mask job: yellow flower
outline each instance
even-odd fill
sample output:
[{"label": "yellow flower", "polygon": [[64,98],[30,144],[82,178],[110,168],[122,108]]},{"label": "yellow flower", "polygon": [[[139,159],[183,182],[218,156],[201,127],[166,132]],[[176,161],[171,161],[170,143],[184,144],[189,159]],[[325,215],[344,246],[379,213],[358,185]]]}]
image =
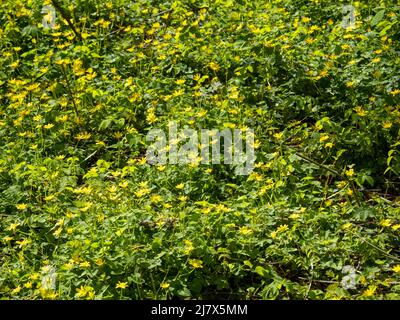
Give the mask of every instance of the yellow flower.
[{"label": "yellow flower", "polygon": [[123,282],[119,281],[116,286],[117,289],[126,289],[128,287],[128,283],[127,282]]},{"label": "yellow flower", "polygon": [[288,230],[288,228],[289,230],[288,225],[284,224],[286,225],[282,225],[277,228],[277,232],[283,232]]},{"label": "yellow flower", "polygon": [[13,238],[14,237],[6,236],[3,238],[3,241],[8,242],[10,242]]},{"label": "yellow flower", "polygon": [[49,195],[45,197],[44,198],[45,201],[50,201],[54,199],[55,197],[55,195],[53,194],[51,195]]},{"label": "yellow flower", "polygon": [[44,126],[45,129],[50,129],[54,127],[54,124],[50,123],[45,125]]},{"label": "yellow flower", "polygon": [[155,110],[154,108],[150,108],[147,113],[146,118],[147,122],[149,122],[151,124],[157,121],[157,116],[155,114]]},{"label": "yellow flower", "polygon": [[275,133],[274,136],[278,141],[282,139],[283,135],[283,132],[279,132],[281,133]]},{"label": "yellow flower", "polygon": [[346,87],[350,88],[354,87],[354,84],[356,84],[352,81],[348,81],[350,82],[346,82]]},{"label": "yellow flower", "polygon": [[327,76],[328,75],[328,71],[326,70],[322,70],[319,74],[320,77],[322,78]]},{"label": "yellow flower", "polygon": [[364,277],[366,276],[362,276],[359,278],[360,284],[365,285],[367,282],[366,278]]},{"label": "yellow flower", "polygon": [[290,215],[289,218],[295,220],[299,218],[300,216],[300,214],[296,213],[294,213]]},{"label": "yellow flower", "polygon": [[270,236],[271,234],[271,238],[276,238],[277,234],[277,233],[278,232],[275,231],[271,232]]},{"label": "yellow flower", "polygon": [[217,71],[221,68],[220,67],[217,63],[213,62],[211,62],[210,61],[209,66],[213,71]]},{"label": "yellow flower", "polygon": [[176,90],[171,94],[175,97],[178,97],[184,95],[184,90],[182,89],[178,89],[180,90]]},{"label": "yellow flower", "polygon": [[233,123],[224,123],[223,126],[227,128],[234,129],[236,125]]},{"label": "yellow flower", "polygon": [[337,183],[337,187],[340,189],[343,189],[345,186],[346,188],[347,182],[345,181],[341,181]]},{"label": "yellow flower", "polygon": [[363,293],[363,296],[368,297],[369,297],[373,296],[377,288],[376,286],[372,285],[370,285],[367,290],[366,289]]},{"label": "yellow flower", "polygon": [[58,228],[55,232],[54,230],[53,234],[57,239],[59,237],[63,229],[62,228],[61,226],[60,228]]},{"label": "yellow flower", "polygon": [[[66,65],[71,63],[70,59],[59,59],[54,62],[58,65]],[[54,33],[53,36],[55,35]]]},{"label": "yellow flower", "polygon": [[85,262],[80,263],[80,267],[85,268],[86,268],[90,267],[90,263],[87,261],[83,261]]},{"label": "yellow flower", "polygon": [[362,107],[358,106],[355,109],[354,107],[354,112],[355,110],[357,114],[362,117],[366,116],[367,113]]},{"label": "yellow flower", "polygon": [[388,121],[387,121],[383,123],[382,126],[384,129],[390,129],[392,126],[392,122]]},{"label": "yellow flower", "polygon": [[392,226],[392,229],[395,231],[399,229],[400,229],[400,224],[396,224]]},{"label": "yellow flower", "polygon": [[42,117],[39,113],[38,115],[33,117],[33,121],[39,122],[38,121],[42,120]]},{"label": "yellow flower", "polygon": [[115,193],[119,190],[118,189],[115,185],[113,185],[110,187],[106,189],[111,193]]},{"label": "yellow flower", "polygon": [[392,271],[397,272],[395,273],[400,273],[400,264],[397,264],[399,265],[394,265],[396,266],[392,267]]},{"label": "yellow flower", "polygon": [[24,239],[20,241],[16,241],[16,244],[18,244],[20,249],[21,249],[26,246],[30,243],[33,242],[29,239]]},{"label": "yellow flower", "polygon": [[176,84],[181,85],[185,83],[187,81],[183,79],[178,79],[177,81],[176,79]]},{"label": "yellow flower", "polygon": [[162,282],[160,286],[162,289],[166,289],[170,287],[170,284],[168,283],[163,282],[163,284]]},{"label": "yellow flower", "polygon": [[400,93],[400,89],[394,89],[396,90],[392,90],[390,93],[394,96],[399,95]]},{"label": "yellow flower", "polygon": [[185,245],[184,254],[189,255],[194,249],[193,243],[189,240],[184,240]]},{"label": "yellow flower", "polygon": [[135,192],[134,192],[137,197],[140,198],[150,193],[152,191],[149,188],[145,187],[141,189]]},{"label": "yellow flower", "polygon": [[322,135],[319,140],[321,141],[319,142],[323,142],[329,139],[329,135]]},{"label": "yellow flower", "polygon": [[16,229],[20,224],[18,223],[13,223],[6,229],[9,231],[15,231]]},{"label": "yellow flower", "polygon": [[244,226],[240,228],[239,231],[240,233],[244,235],[248,235],[253,233],[253,230],[250,228],[246,226]]},{"label": "yellow flower", "polygon": [[342,227],[342,229],[346,230],[351,228],[352,227],[352,223],[348,222],[349,223],[345,223]]},{"label": "yellow flower", "polygon": [[86,140],[90,139],[91,135],[91,133],[85,132],[83,133],[77,134],[75,137],[75,139],[80,141],[81,140]]},{"label": "yellow flower", "polygon": [[29,278],[34,281],[38,279],[39,277],[39,273],[34,273],[32,274],[31,274]]},{"label": "yellow flower", "polygon": [[27,205],[22,203],[23,204],[17,204],[16,207],[18,210],[25,210],[27,207]]},{"label": "yellow flower", "polygon": [[17,66],[18,68],[19,62],[19,60],[18,60],[10,64],[10,65],[14,70]]},{"label": "yellow flower", "polygon": [[120,182],[119,185],[121,188],[127,188],[129,184],[128,181],[122,181],[124,182]]},{"label": "yellow flower", "polygon": [[80,211],[85,212],[89,210],[93,205],[93,203],[89,202],[85,202],[85,206],[80,208]]},{"label": "yellow flower", "polygon": [[183,202],[187,201],[188,197],[186,196],[181,196],[177,198],[182,202]]},{"label": "yellow flower", "polygon": [[11,293],[12,295],[17,294],[21,291],[21,287],[19,286],[18,286],[12,290]]},{"label": "yellow flower", "polygon": [[39,277],[39,273],[34,273],[32,274],[31,274],[29,278],[34,281],[38,279]]},{"label": "yellow flower", "polygon": [[138,165],[145,165],[147,161],[146,158],[147,157],[144,157],[142,158],[137,161]]},{"label": "yellow flower", "polygon": [[104,260],[101,258],[100,258],[95,261],[95,262],[97,266],[101,266],[104,265]]},{"label": "yellow flower", "polygon": [[179,190],[182,190],[184,187],[184,183],[181,183],[177,185],[176,186],[175,188]]},{"label": "yellow flower", "polygon": [[391,225],[391,220],[389,219],[385,219],[381,220],[379,224],[383,227],[390,227]]},{"label": "yellow flower", "polygon": [[96,145],[101,146],[105,146],[105,142],[100,140],[96,142]]},{"label": "yellow flower", "polygon": [[191,259],[190,258],[189,263],[192,267],[196,269],[201,268],[203,268],[202,261],[197,259]]},{"label": "yellow flower", "polygon": [[355,173],[353,168],[349,168],[351,169],[345,171],[346,176],[350,177],[354,176]]},{"label": "yellow flower", "polygon": [[76,289],[77,293],[76,295],[78,298],[82,298],[86,296],[90,297],[89,298],[94,295],[93,291],[95,290],[92,287],[88,286],[84,286],[82,285],[81,287]]}]

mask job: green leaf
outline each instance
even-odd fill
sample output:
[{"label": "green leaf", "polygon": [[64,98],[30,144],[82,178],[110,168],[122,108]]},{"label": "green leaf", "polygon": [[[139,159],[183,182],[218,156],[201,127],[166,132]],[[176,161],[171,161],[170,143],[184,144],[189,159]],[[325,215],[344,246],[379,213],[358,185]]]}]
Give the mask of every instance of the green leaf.
[{"label": "green leaf", "polygon": [[383,19],[385,14],[385,10],[382,10],[378,12],[371,21],[371,26],[375,26]]},{"label": "green leaf", "polygon": [[371,187],[374,185],[374,179],[370,176],[365,176],[366,181],[368,182]]},{"label": "green leaf", "polygon": [[260,266],[258,266],[255,268],[255,272],[260,275],[260,276],[265,277],[269,276],[270,272],[264,268]]},{"label": "green leaf", "polygon": [[178,296],[183,297],[189,297],[191,296],[191,292],[186,288],[182,288],[184,289],[179,290],[177,293]]},{"label": "green leaf", "polygon": [[389,24],[389,25],[382,29],[380,33],[380,36],[383,36],[387,34],[387,31],[391,29],[394,24]]},{"label": "green leaf", "polygon": [[103,130],[108,128],[111,125],[112,119],[106,119],[102,121],[99,126],[99,130]]}]

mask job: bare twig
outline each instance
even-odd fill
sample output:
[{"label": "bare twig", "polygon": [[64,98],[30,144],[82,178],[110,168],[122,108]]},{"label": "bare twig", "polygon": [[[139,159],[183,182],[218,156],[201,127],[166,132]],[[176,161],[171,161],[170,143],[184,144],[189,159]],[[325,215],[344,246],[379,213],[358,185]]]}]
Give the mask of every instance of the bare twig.
[{"label": "bare twig", "polygon": [[85,162],[94,156],[98,151],[99,150],[95,150],[95,151],[85,158],[82,162]]},{"label": "bare twig", "polygon": [[298,152],[296,152],[296,155],[303,159],[320,167],[334,174],[339,176],[344,179],[346,178],[344,177],[337,171],[322,164],[321,164],[315,160],[312,159]]},{"label": "bare twig", "polygon": [[353,232],[351,233],[354,235],[364,242],[370,246],[383,254],[388,257],[394,260],[399,261],[400,261],[400,259],[395,256],[392,255],[388,253],[379,247],[370,242],[363,237]]},{"label": "bare twig", "polygon": [[309,280],[309,284],[307,290],[305,294],[305,300],[309,299],[308,298],[309,293],[311,289],[313,281],[313,263],[311,263],[311,276]]},{"label": "bare twig", "polygon": [[303,159],[320,167],[331,173],[332,173],[340,177],[344,180],[346,180],[350,185],[351,189],[352,189],[355,196],[356,201],[359,206],[361,206],[361,202],[358,196],[358,192],[354,185],[353,181],[350,180],[337,171],[314,160],[298,152],[296,152],[296,155]]},{"label": "bare twig", "polygon": [[[313,279],[312,281],[314,282],[321,283],[333,284],[337,284],[341,282],[337,281],[323,280],[322,280]],[[310,279],[302,277],[298,277],[298,279],[306,281],[309,281]]]},{"label": "bare twig", "polygon": [[67,21],[67,23],[71,29],[74,33],[79,39],[81,41],[83,40],[80,33],[77,31],[73,23],[72,22],[71,16],[68,11],[67,11],[63,8],[58,0],[51,0],[52,3],[55,9],[59,12],[63,19]]}]

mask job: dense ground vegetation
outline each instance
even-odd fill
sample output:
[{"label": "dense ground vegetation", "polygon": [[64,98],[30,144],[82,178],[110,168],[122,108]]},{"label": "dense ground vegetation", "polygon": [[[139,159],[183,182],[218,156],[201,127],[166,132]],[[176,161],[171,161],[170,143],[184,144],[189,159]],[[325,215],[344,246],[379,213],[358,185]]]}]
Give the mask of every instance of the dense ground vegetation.
[{"label": "dense ground vegetation", "polygon": [[[58,1],[56,27],[44,28],[42,6],[55,3],[36,0],[4,0],[0,8],[0,297],[19,299],[143,299],[147,298],[338,299],[400,299],[399,214],[400,130],[400,9],[398,1],[281,0],[215,1],[90,0]],[[255,131],[256,168],[249,176],[237,176],[230,165],[148,165],[145,158],[147,132],[153,128],[167,129],[169,120],[191,128],[250,128]],[[355,26],[348,18],[347,4],[355,7]]]}]

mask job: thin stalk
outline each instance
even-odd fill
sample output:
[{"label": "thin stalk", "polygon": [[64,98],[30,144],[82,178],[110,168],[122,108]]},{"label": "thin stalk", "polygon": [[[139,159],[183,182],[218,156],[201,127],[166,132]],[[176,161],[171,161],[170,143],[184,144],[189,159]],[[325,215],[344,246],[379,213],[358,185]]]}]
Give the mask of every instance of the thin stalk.
[{"label": "thin stalk", "polygon": [[73,95],[70,84],[66,71],[63,64],[62,66],[61,64],[61,68],[63,73],[64,79],[65,79],[68,92],[70,99],[73,105],[74,111],[77,117],[79,118],[79,112]]}]

